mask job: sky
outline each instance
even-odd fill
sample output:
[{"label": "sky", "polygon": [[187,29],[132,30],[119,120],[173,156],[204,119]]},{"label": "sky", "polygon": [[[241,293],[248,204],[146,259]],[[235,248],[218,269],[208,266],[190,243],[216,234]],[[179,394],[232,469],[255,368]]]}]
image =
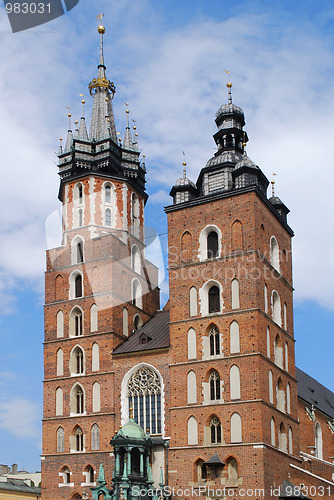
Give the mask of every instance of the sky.
[{"label": "sky", "polygon": [[[141,1],[80,0],[79,4],[64,16],[36,28],[12,34],[4,8],[0,6],[0,173],[0,464],[18,463],[19,469],[40,470],[42,400],[43,284],[45,264],[46,224],[59,208],[56,158],[60,137],[66,137],[68,105],[74,119],[81,117],[81,93],[85,93],[87,121],[92,107],[86,84],[96,76],[99,44],[96,15],[104,12],[105,38],[105,57],[108,78],[115,82],[117,91],[113,103],[117,129],[123,135],[126,126],[125,101],[129,105],[130,117],[136,120],[140,146],[146,156],[149,200],[146,207],[146,224],[158,232],[166,256],[166,220],[163,207],[171,203],[170,188],[182,172],[183,150],[186,154],[188,176],[195,182],[200,170],[214,153],[215,111],[227,101],[225,70],[229,69],[234,103],[244,109],[248,136],[247,154],[264,172],[269,179],[276,173],[276,193],[291,210],[287,220],[295,232],[293,247],[295,302],[296,365],[334,391],[333,371],[334,329],[333,133],[334,101],[334,7],[332,1],[265,1],[187,0]],[[161,284],[163,305],[169,295],[166,278]]]}]

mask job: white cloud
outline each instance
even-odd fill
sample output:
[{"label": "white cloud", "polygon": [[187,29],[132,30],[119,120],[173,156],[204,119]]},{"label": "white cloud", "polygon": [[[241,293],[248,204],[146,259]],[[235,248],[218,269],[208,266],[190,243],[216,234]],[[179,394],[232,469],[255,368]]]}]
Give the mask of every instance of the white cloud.
[{"label": "white cloud", "polygon": [[31,401],[21,398],[13,398],[15,399],[4,401],[0,401],[0,428],[18,438],[40,438],[40,418],[41,418],[39,409],[36,404]]},{"label": "white cloud", "polygon": [[[331,189],[334,181],[331,154],[331,122],[334,110],[333,63],[327,41],[314,27],[275,20],[265,15],[243,14],[226,20],[204,21],[167,29],[154,10],[147,17],[148,1],[135,6],[127,1],[118,6],[102,1],[106,20],[113,19],[114,26],[105,36],[105,49],[108,77],[115,81],[117,89],[114,105],[117,124],[124,124],[124,100],[130,103],[131,116],[137,120],[140,144],[145,150],[153,203],[163,205],[170,202],[167,192],[182,173],[183,150],[187,155],[187,174],[193,181],[215,150],[212,135],[215,131],[214,116],[219,106],[226,101],[226,68],[232,72],[234,102],[244,108],[250,140],[247,154],[269,175],[277,171],[277,193],[292,211],[289,220],[295,231],[295,283],[297,300],[312,299],[330,308],[334,308],[334,300],[330,291],[334,278],[334,267],[327,264],[334,261],[334,236],[328,225],[334,214]],[[54,163],[58,138],[66,129],[66,105],[71,105],[73,119],[81,113],[79,95],[96,72],[98,40],[85,11],[77,7],[77,26],[75,31],[68,15],[50,24],[49,31],[39,30],[13,35],[9,33],[0,47],[0,107],[1,111],[0,132],[2,151],[2,181],[0,185],[0,299],[6,293],[4,311],[11,311],[16,284],[23,279],[40,287],[44,266],[44,221],[57,207],[58,180]],[[1,19],[0,30],[7,30],[7,20]],[[92,100],[87,96],[87,115]]]}]

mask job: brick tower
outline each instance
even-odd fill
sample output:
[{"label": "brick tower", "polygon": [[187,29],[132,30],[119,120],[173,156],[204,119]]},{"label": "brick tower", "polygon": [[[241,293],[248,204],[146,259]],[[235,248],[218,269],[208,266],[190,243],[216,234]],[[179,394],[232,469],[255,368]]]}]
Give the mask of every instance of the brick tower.
[{"label": "brick tower", "polygon": [[184,174],[171,191],[174,204],[166,208],[168,219],[170,289],[170,343],[171,347],[169,481],[174,486],[209,486],[238,488],[233,491],[238,496],[241,488],[251,488],[255,495],[248,493],[247,498],[262,498],[255,490],[265,488],[265,498],[270,498],[270,487],[279,486],[289,475],[289,465],[299,453],[297,402],[297,386],[295,378],[291,249],[292,231],[287,223],[288,208],[273,194],[268,200],[266,193],[269,182],[260,169],[246,155],[245,148],[248,138],[243,129],[245,123],[243,111],[232,103],[231,86],[229,82],[228,104],[221,107],[216,114],[217,131],[214,137],[218,150],[201,171],[196,185],[187,179],[184,163]]},{"label": "brick tower", "polygon": [[89,136],[83,116],[74,135],[69,129],[65,147],[59,150],[60,199],[63,212],[63,238],[61,247],[48,251],[45,281],[45,361],[42,478],[42,499],[72,499],[91,497],[90,488],[95,485],[100,462],[105,465],[107,477],[111,478],[112,465],[110,440],[115,433],[115,421],[119,412],[119,400],[115,397],[114,380],[116,368],[112,365],[111,352],[135,329],[154,315],[159,306],[159,291],[157,287],[157,268],[145,259],[144,230],[144,207],[147,197],[145,190],[145,165],[140,160],[140,154],[136,140],[132,139],[128,122],[123,143],[117,137],[112,107],[115,85],[107,79],[103,51],[104,28],[100,26],[101,45],[97,77],[90,82],[89,89],[94,101]]}]

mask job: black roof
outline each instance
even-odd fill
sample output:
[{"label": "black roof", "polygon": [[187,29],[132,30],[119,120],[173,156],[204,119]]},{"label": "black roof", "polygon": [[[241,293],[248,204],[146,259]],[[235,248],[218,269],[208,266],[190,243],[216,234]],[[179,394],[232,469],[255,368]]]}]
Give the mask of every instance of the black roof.
[{"label": "black roof", "polygon": [[301,370],[296,367],[296,377],[298,385],[298,395],[299,397],[327,415],[332,418],[334,418],[334,393],[332,392],[314,379]]},{"label": "black roof", "polygon": [[11,478],[7,478],[7,481],[5,482],[0,481],[0,490],[16,491],[25,492],[35,493],[39,495],[41,494],[41,488],[39,487],[35,487],[29,486],[21,479]]},{"label": "black roof", "polygon": [[164,348],[169,348],[169,311],[158,311],[153,317],[140,327],[121,345],[115,348],[112,354],[119,354],[150,350]]}]

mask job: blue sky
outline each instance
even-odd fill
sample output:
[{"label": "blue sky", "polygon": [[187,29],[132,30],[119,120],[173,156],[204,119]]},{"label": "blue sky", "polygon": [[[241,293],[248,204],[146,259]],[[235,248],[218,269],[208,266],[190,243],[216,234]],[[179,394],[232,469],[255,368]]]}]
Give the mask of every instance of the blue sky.
[{"label": "blue sky", "polygon": [[[96,30],[96,14],[103,12],[106,29],[105,50],[108,77],[115,82],[117,89],[114,106],[117,128],[123,134],[126,120],[124,101],[128,102],[132,118],[136,120],[140,144],[147,157],[149,199],[146,212],[146,223],[161,233],[167,232],[163,206],[170,203],[168,193],[172,184],[181,174],[184,150],[187,157],[189,178],[196,180],[199,171],[214,152],[215,112],[226,100],[226,68],[231,72],[234,102],[244,109],[250,141],[246,151],[269,178],[276,171],[276,191],[291,210],[289,221],[296,234],[294,241],[295,328],[297,365],[333,390],[334,282],[333,186],[334,46],[334,8],[332,2],[286,1],[281,2],[206,0],[123,1],[119,2],[81,0],[76,8],[57,20],[25,32],[12,34],[4,10],[0,8],[0,124],[1,167],[0,200],[0,463],[18,463],[20,468],[39,469],[41,408],[42,402],[43,282],[46,220],[57,208],[58,175],[55,163],[60,136],[65,136],[67,128],[67,106],[71,107],[73,119],[81,117],[80,93],[86,93],[86,117],[92,107],[86,84],[96,75],[99,42]],[[167,296],[166,280],[162,285],[163,301]],[[166,236],[161,236],[162,246],[166,248]]]}]

